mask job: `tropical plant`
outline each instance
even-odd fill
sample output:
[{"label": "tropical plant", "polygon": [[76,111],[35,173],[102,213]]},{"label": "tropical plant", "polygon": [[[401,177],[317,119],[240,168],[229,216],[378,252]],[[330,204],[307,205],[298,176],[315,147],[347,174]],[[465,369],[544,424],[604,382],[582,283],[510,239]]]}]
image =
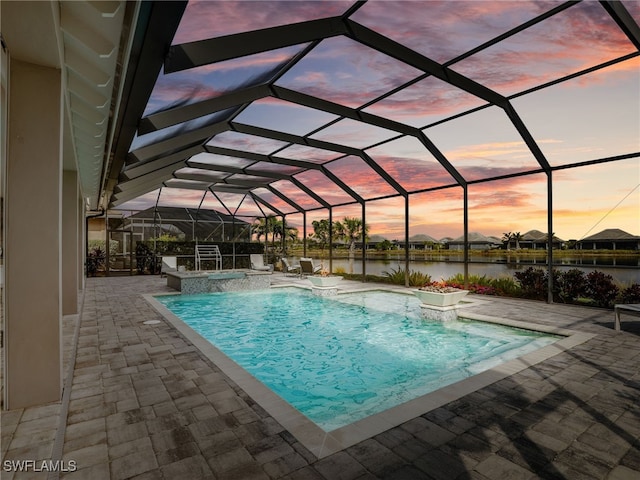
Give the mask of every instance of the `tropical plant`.
[{"label": "tropical plant", "polygon": [[[383,271],[382,274],[389,283],[400,285],[405,285],[405,270],[400,267],[396,269],[392,269],[391,272]],[[424,273],[411,270],[409,272],[409,286],[422,286],[431,283],[431,275]]]},{"label": "tropical plant", "polygon": [[518,284],[512,277],[498,277],[500,278],[491,279],[491,285],[495,290],[497,295],[504,296],[514,296],[512,297],[520,296],[521,292],[520,286]]},{"label": "tropical plant", "polygon": [[293,240],[297,239],[298,235],[298,230],[294,227],[287,225],[286,220],[280,219],[274,216],[267,216],[269,217],[258,218],[252,226],[252,234],[256,236],[256,240],[260,242],[261,237],[265,236],[265,244],[269,243],[269,234],[271,234],[271,243],[273,248],[277,238]]},{"label": "tropical plant", "polygon": [[355,245],[358,240],[367,235],[369,228],[368,224],[364,229],[362,221],[360,218],[352,217],[345,217],[342,222],[338,221],[334,223],[334,230],[337,238],[344,240],[348,243],[349,251],[349,258],[352,259],[355,257]]},{"label": "tropical plant", "polygon": [[505,246],[506,249],[508,250],[510,247],[510,243],[513,238],[513,234],[510,232],[505,232],[507,233],[503,233],[502,241]]},{"label": "tropical plant", "polygon": [[99,247],[94,247],[88,254],[85,263],[87,277],[91,277],[96,275],[99,268],[104,266],[105,262],[105,252]]},{"label": "tropical plant", "polygon": [[287,224],[285,219],[280,220],[273,217],[274,219],[271,226],[272,231],[274,240],[278,238],[282,239],[283,237],[287,240],[296,240],[298,236],[298,229]]},{"label": "tropical plant", "polygon": [[275,217],[265,217],[261,218],[257,218],[252,227],[252,234],[256,236],[256,239],[259,243],[261,238],[263,235],[265,238],[265,244],[268,240],[268,234],[271,233],[271,226]]},{"label": "tropical plant", "polygon": [[156,241],[165,242],[175,242],[179,241],[177,237],[168,233],[163,233],[163,234],[159,236],[155,239]]},{"label": "tropical plant", "polygon": [[592,299],[597,306],[608,308],[612,307],[620,289],[614,284],[612,276],[598,271],[592,271],[587,274],[586,279],[586,293],[588,297]]},{"label": "tropical plant", "polygon": [[515,242],[515,247],[516,249],[520,249],[520,243],[519,243],[522,239],[523,237],[520,232],[515,232],[512,236],[512,237]]},{"label": "tropical plant", "polygon": [[143,274],[147,271],[152,274],[154,274],[156,270],[156,262],[157,264],[156,256],[152,249],[144,243],[138,242],[136,246],[136,267],[139,274]]},{"label": "tropical plant", "polygon": [[558,291],[557,298],[565,303],[569,303],[573,302],[580,297],[584,296],[586,291],[586,281],[584,272],[578,269],[570,269],[558,275],[557,289]]},{"label": "tropical plant", "polygon": [[393,249],[394,246],[392,242],[386,239],[383,240],[376,245],[376,250],[381,251],[387,251]]},{"label": "tropical plant", "polygon": [[640,284],[636,283],[635,282],[621,291],[618,300],[619,303],[627,304],[640,303]]},{"label": "tropical plant", "polygon": [[[491,279],[487,278],[485,274],[481,276],[472,274],[468,276],[468,283],[473,284],[487,286],[491,286]],[[459,273],[448,278],[444,281],[449,284],[464,285],[464,274]]]},{"label": "tropical plant", "polygon": [[547,290],[547,280],[545,270],[529,267],[522,271],[516,272],[514,274],[521,287],[522,295],[527,298],[544,300]]},{"label": "tropical plant", "polygon": [[323,256],[324,254],[324,250],[330,239],[329,234],[330,231],[329,226],[329,219],[322,219],[320,220],[315,220],[311,223],[314,230],[314,234],[310,234],[310,238],[317,242],[320,246]]}]

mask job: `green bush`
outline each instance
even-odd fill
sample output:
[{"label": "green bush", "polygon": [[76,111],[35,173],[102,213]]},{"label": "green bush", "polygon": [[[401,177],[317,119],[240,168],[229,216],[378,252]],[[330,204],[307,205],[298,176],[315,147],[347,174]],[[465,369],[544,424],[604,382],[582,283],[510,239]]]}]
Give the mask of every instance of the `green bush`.
[{"label": "green bush", "polygon": [[[106,244],[105,240],[88,240],[88,248],[89,252],[93,251],[97,249],[101,250],[104,254],[106,251]],[[117,240],[110,240],[109,245],[109,254],[113,256],[118,253],[119,243]]]},{"label": "green bush", "polygon": [[[484,275],[468,275],[468,289],[473,293],[493,295],[515,296],[519,296],[521,291],[520,287],[516,281],[510,277],[491,278]],[[445,284],[459,288],[464,288],[464,275],[459,273],[443,281]]]},{"label": "green bush", "polygon": [[154,274],[159,271],[158,264],[158,259],[151,248],[146,244],[142,242],[137,242],[136,249],[136,266],[138,274],[143,274],[147,273]]},{"label": "green bush", "polygon": [[526,298],[542,300],[546,299],[547,287],[547,276],[545,270],[529,267],[524,270],[519,272],[515,272],[514,275],[519,283],[521,289],[522,295]]},{"label": "green bush", "polygon": [[619,304],[620,303],[625,304],[629,304],[640,303],[640,284],[634,283],[629,286],[625,288],[621,291],[619,296],[617,300]]},{"label": "green bush", "polygon": [[[396,269],[392,269],[391,272],[384,271],[382,272],[384,276],[388,281],[390,283],[398,285],[405,285],[405,270],[400,267]],[[411,270],[410,269],[409,276],[409,286],[422,286],[428,283],[431,283],[431,276],[428,274]]]},{"label": "green bush", "polygon": [[513,278],[509,277],[498,277],[500,278],[491,279],[490,286],[496,290],[496,294],[502,296],[510,296],[515,297],[521,295],[521,289],[519,285]]},{"label": "green bush", "polygon": [[[553,297],[565,303],[571,303],[582,297],[586,294],[586,278],[584,272],[578,269],[570,269],[559,274],[557,278],[557,288],[553,289],[557,291],[557,295]],[[554,282],[556,279],[554,276]]]},{"label": "green bush", "polygon": [[100,268],[104,267],[105,261],[105,254],[100,247],[94,247],[87,255],[85,263],[86,273],[87,277],[91,277],[95,276]]},{"label": "green bush", "polygon": [[612,307],[619,292],[619,288],[615,284],[612,276],[598,271],[593,271],[586,275],[586,295],[598,306],[608,308]]},{"label": "green bush", "polygon": [[[472,274],[468,276],[468,283],[471,284],[483,286],[491,286],[491,279],[487,278],[485,274],[481,276]],[[443,282],[453,284],[464,285],[464,275],[460,273],[452,276],[445,280]]]}]

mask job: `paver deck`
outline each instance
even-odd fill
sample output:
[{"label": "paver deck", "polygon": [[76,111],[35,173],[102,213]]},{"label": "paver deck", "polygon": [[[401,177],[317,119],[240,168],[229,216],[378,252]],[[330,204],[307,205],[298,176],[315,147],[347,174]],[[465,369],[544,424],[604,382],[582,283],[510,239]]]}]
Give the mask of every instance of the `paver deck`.
[{"label": "paver deck", "polygon": [[[640,479],[640,331],[631,323],[619,333],[613,330],[613,311],[494,297],[469,309],[477,313],[554,326],[596,334],[592,339],[520,372],[341,451],[319,460],[152,308],[141,294],[169,291],[164,278],[150,277],[88,278],[81,315],[64,318],[65,358],[75,363],[63,403],[2,412],[2,479],[52,478],[87,479],[289,479],[501,479],[559,478],[574,479]],[[12,460],[61,460],[69,472],[14,472],[4,468]],[[305,282],[299,279],[273,274],[274,282]],[[341,288],[362,288],[362,283],[343,281]],[[149,320],[161,320],[157,325],[143,324]]]}]

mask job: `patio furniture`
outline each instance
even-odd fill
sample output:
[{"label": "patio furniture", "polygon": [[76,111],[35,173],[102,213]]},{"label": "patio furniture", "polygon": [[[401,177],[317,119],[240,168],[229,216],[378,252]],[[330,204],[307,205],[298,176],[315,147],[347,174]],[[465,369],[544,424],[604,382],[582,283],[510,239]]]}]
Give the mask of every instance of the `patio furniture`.
[{"label": "patio furniture", "polygon": [[286,258],[282,258],[281,260],[282,264],[282,269],[284,273],[290,275],[288,276],[297,275],[301,275],[301,267],[298,263],[298,265],[290,265]]},{"label": "patio furniture", "polygon": [[166,275],[167,272],[173,272],[177,271],[177,256],[162,256],[161,275]]},{"label": "patio furniture", "polygon": [[264,262],[263,255],[259,254],[250,254],[250,261],[252,270],[263,271],[273,271],[273,265],[270,264],[265,266]]},{"label": "patio furniture", "polygon": [[614,317],[615,315],[614,327],[616,331],[621,331],[620,320],[620,315],[622,311],[628,312],[632,315],[640,316],[640,304],[616,304],[614,308]]},{"label": "patio furniture", "polygon": [[317,273],[321,271],[322,267],[321,265],[314,265],[313,258],[308,258],[302,257],[300,259],[300,263],[301,275],[312,275]]}]

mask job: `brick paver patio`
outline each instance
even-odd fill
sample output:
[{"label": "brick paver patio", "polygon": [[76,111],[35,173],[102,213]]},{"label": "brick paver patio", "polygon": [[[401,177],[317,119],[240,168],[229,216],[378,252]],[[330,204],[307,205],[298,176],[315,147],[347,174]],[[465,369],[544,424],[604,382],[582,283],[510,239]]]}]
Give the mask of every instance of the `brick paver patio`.
[{"label": "brick paver patio", "polygon": [[[2,479],[52,478],[85,479],[290,479],[495,479],[565,478],[570,479],[640,479],[640,322],[623,322],[623,332],[614,332],[612,311],[500,298],[472,307],[478,313],[556,326],[597,334],[593,339],[469,395],[330,456],[318,460],[273,418],[188,342],[143,299],[141,294],[168,291],[165,280],[155,277],[88,278],[81,315],[65,318],[65,358],[76,360],[67,402],[32,408],[2,412]],[[18,460],[61,460],[69,472],[10,472],[6,463]],[[162,320],[158,325],[144,325],[146,320]],[[79,319],[78,340],[74,348],[74,336]],[[275,274],[274,281],[284,281]]]}]

